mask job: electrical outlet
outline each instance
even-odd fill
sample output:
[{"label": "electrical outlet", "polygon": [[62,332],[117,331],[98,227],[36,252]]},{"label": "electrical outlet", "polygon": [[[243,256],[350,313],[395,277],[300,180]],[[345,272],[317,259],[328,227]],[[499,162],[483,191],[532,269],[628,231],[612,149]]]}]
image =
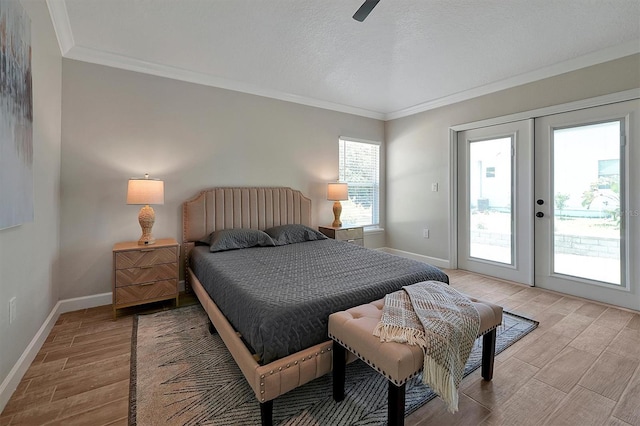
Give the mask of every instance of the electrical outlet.
[{"label": "electrical outlet", "polygon": [[9,322],[10,324],[14,322],[16,318],[16,297],[14,297],[10,299],[9,304],[9,311],[10,317]]},{"label": "electrical outlet", "polygon": [[423,229],[423,238],[428,239],[429,237],[429,229]]},{"label": "electrical outlet", "polygon": [[436,182],[437,183],[432,183],[431,188],[432,192],[438,192],[438,183]]}]

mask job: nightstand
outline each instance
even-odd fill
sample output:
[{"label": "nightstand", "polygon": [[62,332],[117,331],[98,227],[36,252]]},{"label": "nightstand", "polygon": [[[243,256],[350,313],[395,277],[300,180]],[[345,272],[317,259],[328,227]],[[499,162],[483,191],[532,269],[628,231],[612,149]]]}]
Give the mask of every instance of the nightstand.
[{"label": "nightstand", "polygon": [[344,241],[358,245],[364,246],[364,242],[363,237],[364,235],[362,226],[348,227],[319,226],[319,231],[329,237],[334,239]]},{"label": "nightstand", "polygon": [[113,315],[115,320],[117,315],[116,309],[175,298],[176,306],[178,306],[179,300],[178,280],[179,274],[179,245],[175,239],[158,239],[155,244],[148,246],[139,245],[137,241],[116,243],[113,248],[113,265],[114,269],[113,284]]}]

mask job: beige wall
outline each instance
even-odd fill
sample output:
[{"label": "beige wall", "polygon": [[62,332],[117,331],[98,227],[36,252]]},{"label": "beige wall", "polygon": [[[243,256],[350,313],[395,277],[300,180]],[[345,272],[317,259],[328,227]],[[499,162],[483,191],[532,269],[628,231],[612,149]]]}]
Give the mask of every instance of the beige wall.
[{"label": "beige wall", "polygon": [[[111,245],[117,241],[137,239],[140,231],[136,220],[138,207],[125,205],[126,179],[147,172],[166,181],[166,204],[155,207],[157,219],[153,234],[180,238],[180,202],[205,187],[228,185],[287,185],[301,190],[313,198],[315,225],[331,221],[331,203],[324,200],[325,182],[337,176],[337,136],[344,135],[375,140],[386,139],[388,201],[383,211],[386,234],[369,235],[367,246],[376,247],[385,246],[447,261],[449,254],[449,126],[534,109],[638,87],[638,59],[636,55],[386,123],[356,116],[70,60],[63,60],[63,127],[61,186],[61,299],[110,291]],[[434,193],[429,189],[432,182],[439,182],[440,192]],[[421,229],[430,228],[430,240],[423,239]]]},{"label": "beige wall", "polygon": [[326,200],[326,182],[337,178],[339,135],[382,141],[384,136],[384,123],[380,121],[281,101],[65,59],[63,63],[63,102],[61,196],[61,299],[111,292],[112,245],[117,241],[138,240],[140,233],[137,217],[140,206],[125,205],[127,178],[147,173],[165,181],[165,205],[155,206],[156,220],[153,230],[155,236],[181,238],[181,202],[209,186],[290,186],[312,197],[314,224],[328,224],[332,220],[331,203]]},{"label": "beige wall", "polygon": [[[55,281],[58,259],[59,227],[59,189],[61,114],[61,56],[45,2],[41,0],[22,0],[22,4],[31,18],[32,74],[34,115],[33,120],[34,176],[34,221],[0,231],[0,383],[4,380],[47,317],[58,300],[58,289]],[[10,297],[16,297],[17,306],[15,322],[9,325],[9,301]]]},{"label": "beige wall", "polygon": [[[450,171],[449,130],[451,126],[478,121],[599,96],[640,87],[640,55],[635,55],[583,69],[411,116],[387,122],[385,130],[387,170],[386,190],[387,194],[386,223],[388,247],[439,259],[449,260],[450,240],[449,229]],[[424,239],[422,235],[422,228],[430,228],[430,239]],[[434,181],[439,183],[440,192],[431,192],[431,185]]]}]

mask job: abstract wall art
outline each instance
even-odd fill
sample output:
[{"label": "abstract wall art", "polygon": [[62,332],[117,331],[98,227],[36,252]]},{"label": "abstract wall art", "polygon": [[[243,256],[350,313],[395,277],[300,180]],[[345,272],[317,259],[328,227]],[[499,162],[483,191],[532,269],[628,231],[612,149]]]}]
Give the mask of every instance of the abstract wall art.
[{"label": "abstract wall art", "polygon": [[33,112],[31,66],[31,42],[30,19],[18,0],[0,0],[0,229],[6,228],[33,221],[34,212],[33,187],[33,140],[32,133]]}]

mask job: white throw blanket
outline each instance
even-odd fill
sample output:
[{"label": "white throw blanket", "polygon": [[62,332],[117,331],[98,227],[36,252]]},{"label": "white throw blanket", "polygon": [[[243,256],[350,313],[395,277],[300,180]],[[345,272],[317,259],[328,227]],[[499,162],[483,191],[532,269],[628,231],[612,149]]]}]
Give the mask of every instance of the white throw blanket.
[{"label": "white throw blanket", "polygon": [[458,388],[463,376],[464,369],[480,327],[480,316],[470,300],[445,283],[434,281],[427,281],[408,286],[385,297],[382,317],[373,334],[385,342],[397,342],[421,346],[424,354],[423,381],[447,403],[449,412],[455,413],[458,409]]}]

